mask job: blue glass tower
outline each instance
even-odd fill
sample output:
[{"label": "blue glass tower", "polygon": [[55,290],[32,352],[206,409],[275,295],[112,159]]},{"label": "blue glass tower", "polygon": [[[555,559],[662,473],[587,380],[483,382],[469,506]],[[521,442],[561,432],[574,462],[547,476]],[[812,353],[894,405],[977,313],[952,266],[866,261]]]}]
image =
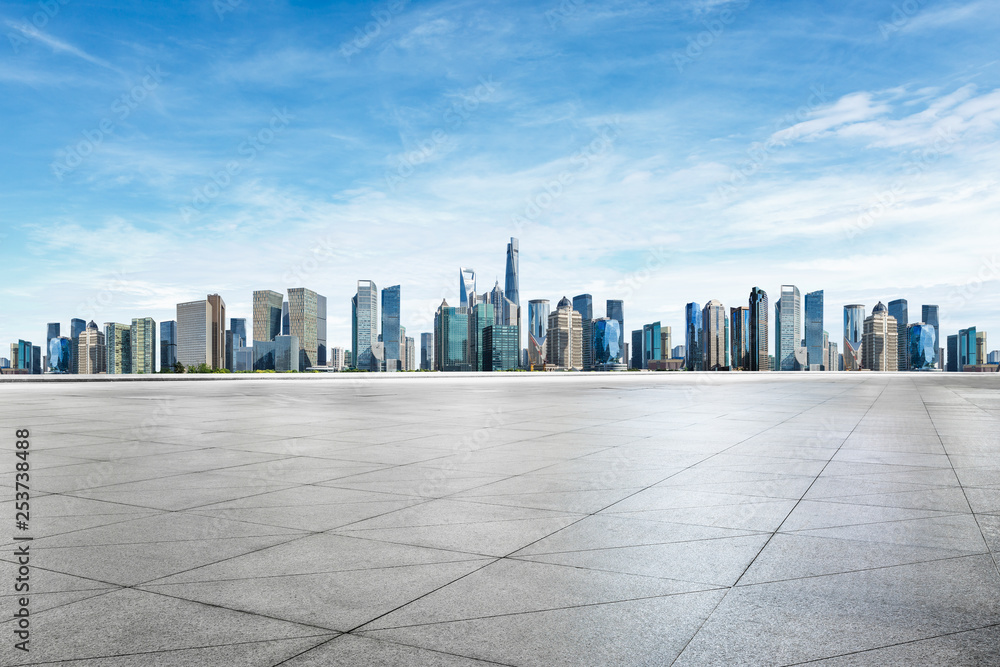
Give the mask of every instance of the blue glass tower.
[{"label": "blue glass tower", "polygon": [[937,369],[939,352],[937,346],[937,335],[932,325],[924,323],[915,323],[908,325],[908,369],[916,371],[925,371]]},{"label": "blue glass tower", "polygon": [[939,369],[941,366],[941,352],[942,340],[940,336],[939,321],[939,309],[937,305],[922,305],[922,315],[921,320],[925,323],[934,327],[936,339],[936,346],[938,349],[938,357]]},{"label": "blue glass tower", "polygon": [[699,303],[691,302],[685,305],[686,332],[685,345],[685,365],[688,371],[698,371],[703,370],[702,327],[702,309]]},{"label": "blue glass tower", "polygon": [[865,306],[860,304],[844,305],[844,332],[843,365],[845,371],[856,371],[862,369],[862,345],[865,315]]},{"label": "blue glass tower", "polygon": [[661,346],[662,342],[661,329],[661,322],[655,322],[643,326],[642,365],[643,368],[648,368],[649,361],[654,361],[663,359]]},{"label": "blue glass tower", "polygon": [[381,289],[382,302],[381,333],[384,349],[384,357],[387,370],[397,370],[401,367],[400,344],[400,286],[396,285]]},{"label": "blue glass tower", "polygon": [[757,371],[770,371],[770,360],[768,347],[769,343],[769,308],[768,297],[765,291],[758,287],[753,287],[749,299],[750,318],[749,351],[749,363],[748,370]]},{"label": "blue glass tower", "polygon": [[889,302],[888,307],[889,315],[896,319],[897,327],[898,353],[899,360],[898,367],[898,371],[904,371],[909,369],[909,361],[908,326],[909,322],[908,315],[908,305],[906,299],[897,299]]},{"label": "blue glass tower", "polygon": [[593,333],[594,367],[600,369],[613,365],[623,365],[623,337],[618,321],[612,318],[606,317],[595,320]]},{"label": "blue glass tower", "polygon": [[177,328],[176,321],[162,321],[160,324],[160,368],[161,372],[172,372],[177,361],[176,351],[177,335]]},{"label": "blue glass tower", "polygon": [[87,324],[85,320],[78,318],[73,318],[70,322],[71,356],[71,373],[76,374],[79,372],[79,365],[77,356],[79,343],[80,335],[86,331]]},{"label": "blue glass tower", "polygon": [[824,294],[823,289],[805,294],[805,336],[807,352],[807,362],[810,367],[818,367],[823,370],[832,370],[826,368],[826,362],[823,343],[823,332]]}]

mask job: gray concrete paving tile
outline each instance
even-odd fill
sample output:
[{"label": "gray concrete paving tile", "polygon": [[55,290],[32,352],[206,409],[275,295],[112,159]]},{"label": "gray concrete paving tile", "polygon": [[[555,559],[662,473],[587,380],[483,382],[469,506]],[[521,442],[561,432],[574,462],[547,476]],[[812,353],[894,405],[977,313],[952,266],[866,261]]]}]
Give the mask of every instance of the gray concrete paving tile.
[{"label": "gray concrete paving tile", "polygon": [[888,667],[909,667],[913,665],[948,665],[952,667],[978,667],[996,663],[1000,652],[1000,627],[994,626],[981,629],[964,631],[937,637],[871,649],[809,663],[815,667],[866,667],[872,665]]},{"label": "gray concrete paving tile", "polygon": [[771,500],[764,502],[744,502],[736,504],[676,508],[657,510],[640,510],[628,512],[617,512],[617,505],[599,514],[606,515],[614,515],[673,523],[688,524],[753,531],[775,532],[796,505],[796,501],[788,500]]},{"label": "gray concrete paving tile", "polygon": [[377,665],[387,667],[409,667],[413,665],[420,665],[426,667],[486,667],[497,663],[478,660],[453,654],[413,647],[402,644],[349,634],[343,634],[284,663],[282,667],[306,667],[331,666],[354,667],[358,665]]},{"label": "gray concrete paving tile", "polygon": [[413,498],[404,500],[349,502],[326,504],[291,505],[256,507],[221,508],[211,505],[186,511],[208,517],[219,517],[225,519],[314,532],[321,532],[346,526],[425,502],[426,498]]},{"label": "gray concrete paving tile", "polygon": [[399,642],[476,658],[516,665],[548,667],[552,665],[593,665],[670,664],[723,595],[721,591],[708,591],[640,600],[575,607],[567,609],[497,616],[488,618],[364,632],[363,636]]},{"label": "gray concrete paving tile", "polygon": [[937,562],[917,564],[762,585],[734,587],[677,660],[676,665],[717,665],[721,664],[786,665],[935,636],[1000,623],[1000,612],[995,603],[995,593],[1000,580],[989,556],[973,556]]},{"label": "gray concrete paving tile", "polygon": [[956,516],[952,513],[932,510],[911,509],[870,505],[857,505],[841,502],[803,500],[796,505],[794,509],[781,526],[782,531],[787,532],[818,528],[870,524],[910,519],[946,516]]},{"label": "gray concrete paving tile", "polygon": [[[897,520],[888,522],[801,530],[793,533],[797,535],[823,537],[874,542],[907,546],[929,547],[970,553],[982,553],[986,548],[983,537],[976,519],[971,514],[940,517],[916,518]],[[783,532],[789,531],[783,527]]]}]

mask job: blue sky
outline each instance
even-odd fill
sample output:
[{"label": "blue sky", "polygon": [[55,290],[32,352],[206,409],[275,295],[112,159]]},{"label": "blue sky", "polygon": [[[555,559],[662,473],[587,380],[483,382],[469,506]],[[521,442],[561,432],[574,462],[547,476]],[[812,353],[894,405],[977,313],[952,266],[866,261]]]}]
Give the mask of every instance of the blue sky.
[{"label": "blue sky", "polygon": [[6,129],[0,171],[0,342],[44,339],[46,321],[173,319],[175,303],[221,293],[232,316],[250,318],[251,291],[306,286],[329,297],[329,344],[350,346],[350,299],[359,278],[402,287],[402,320],[410,336],[428,330],[440,299],[457,300],[459,266],[475,268],[481,293],[503,278],[505,245],[512,235],[521,239],[521,301],[592,292],[600,317],[605,299],[624,298],[627,330],[655,320],[673,327],[677,344],[686,301],[744,305],[754,284],[776,297],[783,283],[826,292],[826,329],[839,341],[844,304],[908,298],[913,321],[923,302],[940,304],[943,335],[972,324],[995,334],[989,348],[1000,348],[999,140],[1000,102],[999,2],[590,2],[398,2],[327,4],[225,0],[112,7],[77,0],[0,4],[0,117]]}]

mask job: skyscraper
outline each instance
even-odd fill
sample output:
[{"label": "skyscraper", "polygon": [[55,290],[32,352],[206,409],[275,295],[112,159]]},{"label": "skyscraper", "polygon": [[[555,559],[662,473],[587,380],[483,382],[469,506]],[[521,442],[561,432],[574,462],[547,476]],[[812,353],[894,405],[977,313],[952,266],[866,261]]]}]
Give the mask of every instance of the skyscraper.
[{"label": "skyscraper", "polygon": [[415,339],[412,337],[404,337],[405,343],[405,370],[410,371],[417,369]]},{"label": "skyscraper", "polygon": [[150,317],[144,318],[133,318],[130,327],[131,353],[131,373],[151,374],[156,372],[156,322]]},{"label": "skyscraper", "polygon": [[958,338],[958,363],[957,370],[961,372],[964,371],[966,366],[977,365],[985,361],[978,358],[978,333],[976,327],[971,327],[959,331]]},{"label": "skyscraper", "polygon": [[947,339],[947,365],[946,370],[949,372],[957,372],[960,370],[959,363],[959,335],[949,335]]},{"label": "skyscraper", "polygon": [[107,349],[107,374],[132,374],[132,362],[131,327],[125,323],[105,323],[105,338]]},{"label": "skyscraper", "polygon": [[582,325],[580,313],[574,310],[571,302],[565,295],[558,303],[556,311],[549,315],[546,339],[546,361],[559,369],[566,369],[583,370],[583,346]]},{"label": "skyscraper", "polygon": [[623,310],[624,312],[623,302],[622,300],[612,299],[606,300],[606,316],[618,321],[620,330],[625,333]]},{"label": "skyscraper", "polygon": [[49,353],[48,351],[49,363],[51,372],[63,374],[69,373],[71,369],[71,338],[63,336],[59,336],[49,341]]},{"label": "skyscraper", "polygon": [[319,365],[318,344],[318,323],[319,295],[311,289],[301,288],[288,288],[288,319],[289,323],[288,334],[297,338],[300,348],[299,369],[305,371],[310,367]]},{"label": "skyscraper", "polygon": [[795,348],[800,346],[802,337],[801,326],[801,302],[800,293],[797,287],[793,285],[782,285],[780,297],[775,305],[776,333],[776,345],[775,358],[778,366],[777,370],[786,371],[796,370]]},{"label": "skyscraper", "polygon": [[172,372],[177,359],[176,354],[176,336],[177,334],[176,321],[163,321],[160,325],[160,367],[161,371]]},{"label": "skyscraper", "polygon": [[943,368],[941,356],[941,352],[942,340],[940,336],[939,323],[939,310],[937,305],[925,305],[922,306],[922,321],[927,324],[933,326],[936,338],[936,346],[939,350],[938,355],[938,367]]},{"label": "skyscraper", "polygon": [[51,350],[52,346],[51,341],[60,337],[60,331],[61,327],[60,323],[47,323],[47,335],[46,340],[45,353],[47,356],[46,371],[56,371],[56,364],[52,358]]},{"label": "skyscraper", "polygon": [[725,308],[720,301],[712,299],[703,307],[702,315],[703,333],[702,337],[703,353],[703,370],[716,371],[727,369],[729,365],[728,341],[728,325]]},{"label": "skyscraper", "polygon": [[284,372],[305,370],[298,365],[302,358],[301,346],[296,336],[279,335],[275,337],[273,341],[255,341],[252,348],[253,362],[252,360],[253,370]]},{"label": "skyscraper", "polygon": [[702,312],[700,304],[691,301],[685,307],[686,336],[685,343],[685,366],[688,371],[698,371],[703,370],[704,366],[702,340],[703,331],[702,322]]},{"label": "skyscraper", "polygon": [[375,283],[369,280],[358,280],[356,294],[352,299],[352,364],[354,368],[361,370],[378,371],[381,365],[375,349],[378,341],[378,289]]},{"label": "skyscraper", "polygon": [[259,290],[253,292],[253,341],[270,341],[281,334],[283,299],[283,294],[269,290]]},{"label": "skyscraper", "polygon": [[469,359],[469,317],[467,308],[459,307],[449,307],[444,299],[436,312],[434,323],[435,362],[437,366],[437,370],[447,372],[472,370],[473,366]]},{"label": "skyscraper", "polygon": [[519,351],[521,344],[521,318],[519,294],[519,261],[518,240],[512,236],[507,246],[506,257],[505,285],[504,290],[505,298],[513,305],[515,313],[505,315],[505,322],[509,324],[512,318],[516,318]]},{"label": "skyscraper", "polygon": [[629,349],[630,354],[629,363],[629,368],[634,369],[643,369],[643,356],[642,352],[643,342],[643,330],[639,329],[631,331],[631,345]]},{"label": "skyscraper", "polygon": [[642,342],[642,368],[649,368],[649,361],[657,361],[662,359],[662,334],[660,322],[643,325]]},{"label": "skyscraper", "polygon": [[744,306],[730,308],[730,361],[732,370],[750,370],[751,346],[751,311],[749,307]]},{"label": "skyscraper", "polygon": [[758,287],[753,287],[749,298],[750,320],[750,334],[749,363],[748,370],[757,371],[770,371],[770,360],[768,348],[769,344],[769,306],[768,297],[765,291]]},{"label": "skyscraper", "polygon": [[420,370],[432,370],[435,368],[434,357],[434,348],[433,333],[421,333],[421,347]]},{"label": "skyscraper", "polygon": [[215,371],[225,367],[225,303],[218,294],[212,294],[204,300],[177,304],[177,361],[186,367],[205,364]]},{"label": "skyscraper", "polygon": [[78,361],[77,356],[79,344],[79,337],[86,329],[87,323],[83,319],[77,318],[73,318],[70,322],[71,354],[71,373],[75,374],[79,372],[78,367]]},{"label": "skyscraper", "polygon": [[460,270],[460,302],[459,307],[471,308],[478,300],[476,289],[476,275],[473,269],[462,267]]},{"label": "skyscraper", "polygon": [[500,325],[494,324],[483,329],[483,371],[504,371],[515,370],[519,364],[519,356],[517,340],[517,325]]},{"label": "skyscraper", "polygon": [[865,315],[864,306],[860,304],[844,305],[844,338],[843,361],[845,371],[856,371],[862,369],[862,355],[863,335]]},{"label": "skyscraper", "polygon": [[921,322],[908,325],[909,333],[907,337],[908,345],[908,361],[907,366],[909,370],[918,371],[926,371],[935,370],[938,365],[938,354],[936,333],[932,325]]},{"label": "skyscraper", "polygon": [[590,370],[593,364],[593,358],[594,354],[593,347],[593,299],[591,294],[582,294],[573,297],[573,309],[580,313],[581,317],[584,344],[583,351],[583,370]]},{"label": "skyscraper", "polygon": [[896,319],[897,324],[898,344],[898,370],[901,371],[909,370],[909,357],[908,328],[909,321],[908,314],[908,305],[906,299],[897,299],[889,302],[888,307],[889,315]]},{"label": "skyscraper", "polygon": [[862,341],[862,367],[867,370],[882,371],[896,371],[898,367],[898,339],[896,319],[889,315],[888,310],[884,304],[879,302],[873,310],[872,315],[865,319]]},{"label": "skyscraper", "polygon": [[231,371],[236,371],[236,351],[241,348],[247,347],[246,330],[246,318],[230,318],[230,328],[226,333],[226,352],[225,367]]},{"label": "skyscraper", "polygon": [[95,322],[91,321],[83,332],[79,333],[77,354],[79,374],[95,374],[106,373],[107,366],[105,336],[99,329]]},{"label": "skyscraper", "polygon": [[495,320],[492,303],[477,303],[474,307],[469,309],[469,332],[468,336],[469,346],[469,356],[470,370],[483,371],[486,363],[486,358],[493,353],[485,344],[483,336],[486,328],[494,325]]},{"label": "skyscraper", "polygon": [[381,294],[382,301],[381,332],[385,356],[385,370],[401,370],[402,352],[400,348],[400,300],[401,296],[400,284],[382,289]]},{"label": "skyscraper", "polygon": [[828,370],[824,346],[823,330],[824,324],[824,294],[823,289],[805,294],[805,339],[807,351],[807,362],[810,370]]},{"label": "skyscraper", "polygon": [[327,297],[322,295],[316,295],[317,303],[316,327],[317,335],[317,354],[316,365],[321,366],[327,366],[329,362],[328,354],[327,333]]},{"label": "skyscraper", "polygon": [[537,299],[529,301],[528,318],[528,348],[529,364],[533,367],[541,367],[545,364],[546,346],[546,337],[550,311],[549,301],[545,299]]},{"label": "skyscraper", "polygon": [[595,320],[594,325],[594,340],[592,345],[594,352],[594,370],[623,370],[625,367],[624,363],[623,334],[616,319],[606,317]]}]

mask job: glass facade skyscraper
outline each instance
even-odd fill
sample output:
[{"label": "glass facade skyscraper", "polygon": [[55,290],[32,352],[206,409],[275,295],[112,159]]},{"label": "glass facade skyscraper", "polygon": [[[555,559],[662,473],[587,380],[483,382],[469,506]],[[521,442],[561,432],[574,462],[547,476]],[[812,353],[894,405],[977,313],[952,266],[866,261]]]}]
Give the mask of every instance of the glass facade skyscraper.
[{"label": "glass facade skyscraper", "polygon": [[661,322],[655,322],[643,326],[642,332],[642,368],[649,368],[649,361],[657,361],[663,359],[661,327]]},{"label": "glass facade skyscraper", "polygon": [[48,323],[45,349],[45,353],[47,360],[45,371],[49,371],[56,372],[55,365],[51,356],[51,341],[59,337],[61,327],[60,323]]},{"label": "glass facade skyscraper", "polygon": [[151,374],[156,372],[156,322],[150,317],[144,318],[132,318],[130,330],[131,352],[131,373]]},{"label": "glass facade skyscraper", "polygon": [[611,367],[619,367],[623,365],[624,359],[623,333],[617,320],[609,317],[595,319],[593,329],[594,369],[599,370],[611,370]]},{"label": "glass facade skyscraper", "polygon": [[226,354],[225,367],[231,371],[236,371],[236,351],[247,346],[246,331],[246,318],[230,318],[230,328],[226,333]]},{"label": "glass facade skyscraper", "polygon": [[283,294],[269,290],[259,290],[253,292],[253,341],[270,341],[281,334],[283,302]]},{"label": "glass facade skyscraper", "polygon": [[421,342],[420,365],[420,370],[432,370],[435,368],[434,357],[434,344],[433,333],[429,333],[425,332],[420,335]]},{"label": "glass facade skyscraper", "polygon": [[751,348],[751,311],[749,307],[734,307],[730,309],[730,367],[734,370],[750,370]]},{"label": "glass facade skyscraper", "polygon": [[478,298],[476,288],[476,275],[473,269],[462,267],[460,270],[460,302],[459,307],[469,308],[475,304]]},{"label": "glass facade skyscraper", "polygon": [[75,374],[79,372],[77,355],[79,346],[79,336],[86,330],[87,324],[83,319],[77,318],[73,318],[70,322],[71,356],[71,373]]},{"label": "glass facade skyscraper", "polygon": [[932,325],[920,322],[908,325],[909,334],[907,338],[908,344],[908,369],[916,371],[927,371],[936,369],[938,365],[937,335]]},{"label": "glass facade skyscraper", "polygon": [[582,294],[573,297],[573,309],[580,313],[582,322],[584,346],[583,353],[583,366],[584,370],[590,370],[594,362],[593,337],[593,299],[591,294]]},{"label": "glass facade skyscraper", "polygon": [[750,321],[750,345],[748,370],[757,371],[770,371],[769,342],[769,304],[768,297],[765,291],[758,287],[753,287],[749,297]]},{"label": "glass facade skyscraper", "polygon": [[528,317],[528,349],[529,365],[534,366],[540,366],[544,364],[546,351],[546,339],[550,309],[549,301],[544,299],[529,300]]},{"label": "glass facade skyscraper", "polygon": [[862,369],[862,348],[865,313],[865,307],[860,304],[844,305],[844,332],[843,357],[843,366],[845,371],[856,371]]},{"label": "glass facade skyscraper", "polygon": [[622,300],[612,299],[606,300],[606,316],[618,321],[619,327],[622,332],[626,331],[624,324],[624,308]]},{"label": "glass facade skyscraper", "polygon": [[702,312],[700,304],[691,301],[685,307],[686,336],[685,341],[685,366],[688,371],[698,371],[703,370],[702,321]]},{"label": "glass facade skyscraper", "polygon": [[949,372],[957,372],[960,370],[959,365],[959,335],[949,335],[947,339],[947,363],[946,370]]},{"label": "glass facade skyscraper", "polygon": [[308,288],[288,288],[288,334],[294,336],[299,340],[300,350],[299,368],[304,371],[310,367],[319,365],[318,345],[319,341],[319,295]]},{"label": "glass facade skyscraper", "polygon": [[255,341],[252,348],[253,360],[253,370],[283,372],[304,370],[299,365],[302,356],[300,344],[296,336],[289,336],[279,335],[272,341]]},{"label": "glass facade skyscraper", "polygon": [[494,324],[483,329],[482,337],[483,341],[483,371],[506,371],[518,369],[519,364],[519,349],[517,341],[517,327],[513,325],[498,325]]},{"label": "glass facade skyscraper", "polygon": [[63,374],[69,373],[71,369],[71,347],[72,343],[69,337],[59,336],[49,340],[49,348],[48,352],[49,362],[49,368],[51,372]]},{"label": "glass facade skyscraper", "polygon": [[176,321],[164,321],[160,323],[160,370],[170,372],[174,371],[174,366],[177,361],[176,352],[176,338],[177,332],[176,325]]},{"label": "glass facade skyscraper", "polygon": [[939,310],[937,305],[925,305],[922,306],[922,315],[921,320],[927,324],[933,326],[937,338],[936,343],[938,350],[938,367],[942,368],[941,350],[942,342],[939,326]]},{"label": "glass facade skyscraper", "polygon": [[435,351],[435,361],[437,365],[437,370],[446,372],[463,371],[473,371],[473,365],[469,359],[470,346],[469,341],[469,318],[468,309],[460,307],[449,307],[444,300],[435,315],[434,333]]},{"label": "glass facade skyscraper", "polygon": [[976,327],[972,327],[958,331],[958,371],[964,371],[966,365],[977,365],[985,362],[985,360],[979,360],[977,353],[978,349],[977,340],[978,339]]},{"label": "glass facade skyscraper", "polygon": [[369,280],[358,280],[356,294],[352,299],[352,347],[351,351],[353,367],[360,370],[379,371],[380,367],[378,355],[373,351],[378,342],[378,302],[379,298],[378,289],[375,283]]},{"label": "glass facade skyscraper", "polygon": [[105,338],[107,349],[107,374],[132,374],[132,359],[131,326],[119,323],[105,323]]},{"label": "glass facade skyscraper", "polygon": [[488,327],[493,326],[495,322],[493,305],[488,303],[477,303],[473,308],[469,309],[469,339],[470,351],[469,356],[470,370],[480,371],[485,370],[486,358],[492,354],[492,350],[484,342],[484,330]]},{"label": "glass facade skyscraper", "polygon": [[908,304],[906,299],[896,299],[888,303],[888,313],[896,320],[898,336],[898,357],[899,355],[898,368],[899,371],[904,371],[909,369],[909,352],[908,335],[909,331]]},{"label": "glass facade skyscraper", "polygon": [[316,328],[317,348],[316,366],[328,366],[329,362],[327,336],[327,297],[322,295],[317,294]]},{"label": "glass facade skyscraper", "polygon": [[382,288],[381,295],[382,300],[381,333],[384,349],[386,370],[400,370],[401,365],[400,332],[400,300],[401,294],[399,285]]},{"label": "glass facade skyscraper", "polygon": [[828,370],[824,347],[824,294],[823,289],[805,294],[805,337],[807,352],[807,362],[810,369]]},{"label": "glass facade skyscraper", "polygon": [[521,316],[519,294],[519,261],[518,240],[512,236],[507,246],[504,295],[506,299],[514,306],[514,312],[505,314],[506,323],[510,323],[511,319],[516,319],[516,324],[518,331],[518,345],[520,350],[521,332]]},{"label": "glass facade skyscraper", "polygon": [[779,299],[775,305],[776,335],[775,339],[776,343],[775,357],[778,371],[795,371],[797,366],[795,354],[795,348],[800,347],[802,341],[801,318],[801,300],[800,293],[797,287],[793,285],[782,285]]},{"label": "glass facade skyscraper", "polygon": [[706,304],[702,312],[702,319],[703,331],[701,340],[703,351],[703,370],[716,371],[729,368],[729,331],[726,311],[722,303],[713,299]]}]

